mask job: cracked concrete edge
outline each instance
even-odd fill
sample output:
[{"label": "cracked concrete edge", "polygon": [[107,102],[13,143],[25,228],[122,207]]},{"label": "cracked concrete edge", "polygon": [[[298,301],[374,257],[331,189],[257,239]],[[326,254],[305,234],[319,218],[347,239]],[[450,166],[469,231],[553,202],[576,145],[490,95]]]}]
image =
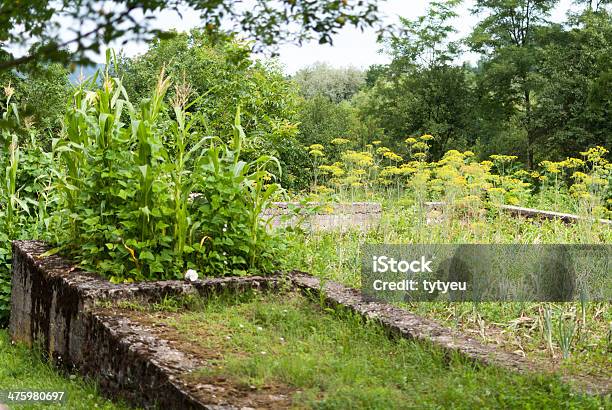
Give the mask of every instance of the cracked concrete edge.
[{"label": "cracked concrete edge", "polygon": [[37,342],[56,366],[69,370],[77,370],[83,375],[97,380],[106,396],[123,398],[133,404],[147,408],[222,409],[238,409],[231,404],[221,405],[201,403],[189,392],[190,388],[177,377],[191,371],[198,364],[186,354],[171,347],[167,341],[156,337],[147,328],[124,317],[100,313],[97,302],[134,299],[151,302],[162,299],[165,295],[197,294],[206,295],[218,293],[226,289],[237,292],[244,289],[275,287],[279,285],[279,277],[232,277],[201,280],[196,282],[174,281],[148,282],[128,284],[113,284],[94,274],[75,269],[73,265],[56,255],[41,257],[50,247],[39,241],[15,241],[13,245],[13,267],[10,330],[12,340],[32,345]]}]

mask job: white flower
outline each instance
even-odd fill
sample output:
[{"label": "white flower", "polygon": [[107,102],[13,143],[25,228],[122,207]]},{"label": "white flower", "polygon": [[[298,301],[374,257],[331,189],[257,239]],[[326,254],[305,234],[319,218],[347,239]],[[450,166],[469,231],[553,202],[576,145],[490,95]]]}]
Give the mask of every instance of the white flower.
[{"label": "white flower", "polygon": [[197,271],[193,270],[194,269],[190,269],[186,271],[185,276],[185,280],[192,281],[198,280],[198,275]]}]

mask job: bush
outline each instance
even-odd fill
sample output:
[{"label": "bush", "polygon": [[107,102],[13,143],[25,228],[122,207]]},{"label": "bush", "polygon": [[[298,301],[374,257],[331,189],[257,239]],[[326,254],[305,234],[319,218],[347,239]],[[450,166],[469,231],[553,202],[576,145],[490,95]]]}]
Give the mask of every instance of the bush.
[{"label": "bush", "polygon": [[38,146],[38,134],[35,129],[28,127],[21,129],[21,118],[16,104],[12,102],[14,89],[10,86],[5,86],[6,100],[0,104],[1,119],[6,123],[14,124],[14,127],[2,129],[0,133],[0,171],[4,177],[0,186],[0,327],[6,325],[9,316],[11,281],[11,240],[39,237],[47,220],[47,204],[49,199],[45,189],[48,180],[45,176],[51,159]]}]

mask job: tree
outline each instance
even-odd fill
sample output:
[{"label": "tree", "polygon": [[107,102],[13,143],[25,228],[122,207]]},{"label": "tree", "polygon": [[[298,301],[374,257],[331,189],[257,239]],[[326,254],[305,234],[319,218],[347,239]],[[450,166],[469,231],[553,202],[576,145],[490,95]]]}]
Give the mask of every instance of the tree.
[{"label": "tree", "polygon": [[14,95],[11,102],[17,104],[19,115],[28,127],[34,127],[42,132],[39,138],[46,134],[59,131],[70,89],[67,70],[59,64],[46,64],[30,63],[21,71],[0,72],[0,86],[12,88]]},{"label": "tree", "polygon": [[457,16],[453,9],[461,2],[455,0],[444,2],[432,2],[426,14],[413,21],[401,18],[402,25],[399,30],[386,40],[387,51],[393,56],[392,62],[384,69],[377,67],[369,71],[370,80],[376,78],[375,86],[368,92],[367,104],[362,105],[361,115],[376,119],[379,127],[383,128],[389,144],[401,147],[408,136],[431,134],[436,137],[431,152],[436,158],[451,147],[464,147],[470,138],[470,126],[473,119],[470,110],[472,106],[471,77],[466,67],[451,65],[459,53],[459,45],[448,38],[455,30],[451,20]]},{"label": "tree", "polygon": [[388,40],[388,48],[393,58],[393,64],[396,68],[420,66],[428,69],[449,65],[457,56],[460,48],[456,42],[449,41],[449,36],[457,32],[450,20],[457,17],[455,9],[463,0],[448,0],[440,2],[435,1],[431,2],[426,15],[419,17],[413,21],[400,17],[401,24],[398,33],[393,34]]},{"label": "tree", "polygon": [[476,26],[468,41],[473,51],[484,53],[484,76],[481,82],[486,85],[481,95],[485,105],[497,106],[497,113],[506,112],[506,121],[511,122],[510,116],[519,116],[526,136],[526,149],[527,163],[530,168],[534,166],[534,150],[538,135],[533,118],[533,94],[538,83],[537,74],[537,30],[543,26],[551,10],[559,0],[477,0],[472,13],[479,14],[483,13],[487,16]]},{"label": "tree", "polygon": [[363,71],[352,67],[340,68],[335,68],[325,63],[319,62],[298,71],[292,78],[299,85],[302,96],[306,98],[312,98],[318,95],[323,95],[327,97],[332,101],[337,103],[344,100],[348,100],[364,86],[365,82],[365,75]]},{"label": "tree", "polygon": [[[377,2],[373,0],[350,1],[344,0],[286,0],[275,2],[264,0],[253,0],[248,7],[238,7],[233,0],[122,0],[100,1],[95,0],[67,1],[33,0],[29,1],[1,0],[0,5],[0,52],[7,56],[0,63],[0,70],[13,68],[34,60],[47,60],[63,62],[89,62],[90,52],[97,53],[102,45],[118,40],[125,42],[135,39],[147,40],[161,32],[152,25],[156,12],[167,10],[196,12],[200,14],[203,28],[212,34],[223,35],[222,24],[230,23],[232,31],[242,31],[263,46],[271,45],[286,41],[301,42],[315,37],[321,43],[330,43],[334,33],[347,24],[362,28],[374,25],[378,20]],[[29,52],[22,56],[13,55],[14,50],[27,48],[30,44]]]},{"label": "tree", "polygon": [[610,113],[612,106],[612,97],[609,92],[612,87],[612,19],[605,9],[595,12],[588,7],[584,12],[572,19],[569,29],[555,25],[541,33],[541,48],[540,71],[543,82],[537,95],[538,103],[534,110],[534,127],[542,142],[540,150],[544,157],[563,159],[587,148],[598,145],[606,147],[612,145],[612,117]]}]

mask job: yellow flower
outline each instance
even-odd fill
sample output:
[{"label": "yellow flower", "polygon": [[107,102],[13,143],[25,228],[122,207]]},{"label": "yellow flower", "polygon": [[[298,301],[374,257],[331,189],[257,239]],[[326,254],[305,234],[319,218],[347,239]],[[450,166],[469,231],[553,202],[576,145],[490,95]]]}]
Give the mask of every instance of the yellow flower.
[{"label": "yellow flower", "polygon": [[518,158],[517,156],[507,155],[492,155],[489,157],[495,161],[503,163],[510,162],[517,159]]},{"label": "yellow flower", "polygon": [[506,202],[510,205],[519,205],[520,203],[519,199],[514,196],[508,196],[510,197],[506,198]]},{"label": "yellow flower", "polygon": [[402,161],[403,159],[402,157],[396,154],[391,151],[386,151],[388,152],[384,152],[383,155],[384,157],[390,159],[391,161],[398,162]]},{"label": "yellow flower", "polygon": [[548,161],[544,161],[539,164],[539,165],[545,168],[546,171],[552,174],[556,174],[561,172],[561,163]]},{"label": "yellow flower", "polygon": [[414,137],[410,137],[405,140],[405,141],[407,144],[412,145],[416,143],[417,143],[417,139],[413,138]]},{"label": "yellow flower", "polygon": [[312,156],[315,157],[320,157],[324,156],[324,154],[321,150],[313,149],[308,153]]},{"label": "yellow flower", "polygon": [[371,166],[374,162],[373,158],[371,154],[367,152],[358,152],[349,150],[342,153],[342,157],[343,161],[355,164],[361,167]]},{"label": "yellow flower", "polygon": [[486,160],[479,163],[488,171],[494,165],[493,162]]},{"label": "yellow flower", "polygon": [[344,175],[345,171],[340,168],[339,166],[335,165],[320,165],[319,168],[322,172],[329,174],[330,174],[335,177],[339,177]]},{"label": "yellow flower", "polygon": [[584,161],[580,159],[574,158],[566,158],[566,160],[562,162],[562,166],[569,169],[578,168],[584,165]]},{"label": "yellow flower", "polygon": [[529,176],[529,172],[521,169],[521,170],[516,171],[514,174],[515,176],[520,178],[521,177],[525,177]]},{"label": "yellow flower", "polygon": [[331,140],[331,143],[335,145],[341,145],[349,143],[350,141],[349,139],[341,138],[335,138]]},{"label": "yellow flower", "polygon": [[396,176],[402,174],[401,169],[393,166],[388,166],[390,167],[385,167],[380,173],[380,177],[385,178],[391,176]]},{"label": "yellow flower", "polygon": [[429,141],[434,139],[435,138],[431,135],[429,134],[425,134],[420,137],[420,139],[423,141]]},{"label": "yellow flower", "polygon": [[412,149],[419,151],[425,151],[429,149],[429,145],[424,142],[418,142],[412,145]]},{"label": "yellow flower", "polygon": [[376,141],[372,141],[372,145],[375,145],[376,146],[381,144],[382,142],[379,140],[374,140]]},{"label": "yellow flower", "polygon": [[596,162],[608,153],[609,151],[603,147],[599,146],[598,146],[591,148],[585,152],[581,152],[580,154],[588,158],[589,161]]}]

